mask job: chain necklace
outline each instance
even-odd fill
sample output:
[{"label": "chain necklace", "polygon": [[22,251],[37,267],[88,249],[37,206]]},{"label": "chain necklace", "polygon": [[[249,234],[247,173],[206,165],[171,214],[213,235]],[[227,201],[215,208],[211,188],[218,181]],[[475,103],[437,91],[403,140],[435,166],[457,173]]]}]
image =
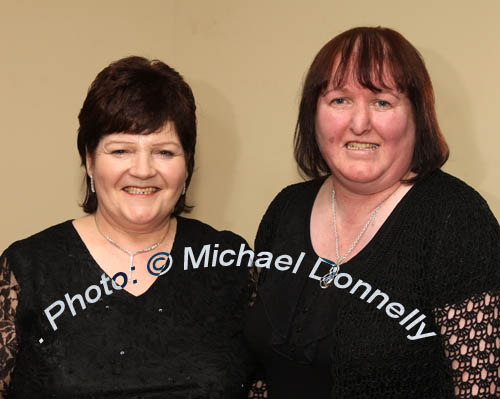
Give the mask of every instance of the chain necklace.
[{"label": "chain necklace", "polygon": [[332,209],[334,230],[336,255],[337,259],[337,263],[327,259],[323,258],[322,259],[331,265],[329,272],[323,276],[320,280],[320,287],[324,289],[328,288],[333,281],[336,276],[340,271],[340,266],[349,255],[358,243],[366,231],[370,224],[374,221],[377,214],[380,208],[384,204],[385,200],[380,203],[371,213],[368,220],[363,227],[351,246],[343,256],[340,256],[339,251],[339,242],[337,229],[335,205],[335,197],[336,193],[334,188],[332,188]]},{"label": "chain necklace", "polygon": [[137,282],[137,280],[132,280],[132,274],[136,267],[133,264],[133,260],[135,255],[151,251],[159,246],[165,239],[169,231],[170,226],[170,222],[166,232],[162,239],[158,242],[154,244],[150,247],[135,251],[131,251],[124,248],[101,231],[97,223],[96,217],[94,215],[94,219],[97,229],[102,236],[109,242],[122,251],[129,255],[129,278],[135,285]]}]

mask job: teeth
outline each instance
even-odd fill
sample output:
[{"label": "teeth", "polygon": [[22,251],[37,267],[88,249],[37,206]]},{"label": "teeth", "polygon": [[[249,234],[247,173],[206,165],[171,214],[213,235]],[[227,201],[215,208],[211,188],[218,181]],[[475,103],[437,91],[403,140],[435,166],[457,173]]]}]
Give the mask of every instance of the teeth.
[{"label": "teeth", "polygon": [[353,142],[349,142],[347,145],[347,148],[350,149],[356,150],[357,149],[368,149],[372,150],[378,148],[379,146],[378,144],[362,143]]},{"label": "teeth", "polygon": [[125,190],[125,191],[132,194],[150,194],[154,192],[158,191],[158,189],[153,187],[147,188],[127,187],[123,189]]}]

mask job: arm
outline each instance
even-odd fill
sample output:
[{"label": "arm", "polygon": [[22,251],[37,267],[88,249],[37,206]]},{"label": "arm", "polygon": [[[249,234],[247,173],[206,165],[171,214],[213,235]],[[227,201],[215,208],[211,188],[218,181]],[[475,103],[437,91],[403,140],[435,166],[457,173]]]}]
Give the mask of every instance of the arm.
[{"label": "arm", "polygon": [[[255,240],[255,253],[266,251],[272,247],[272,241],[275,235],[275,230],[278,223],[281,211],[283,208],[283,199],[286,188],[272,201],[265,213],[260,223]],[[265,276],[264,269],[253,266],[250,270],[249,289],[250,294],[248,304],[249,308],[253,306],[257,298],[258,287],[260,283]],[[268,398],[268,392],[262,369],[259,369],[253,379],[253,383],[248,394],[248,398],[257,399]]]},{"label": "arm", "polygon": [[456,397],[461,399],[470,398],[500,398],[500,320],[499,316],[500,310],[500,296],[484,293],[464,300],[460,303],[443,307],[435,310],[435,317],[442,336],[445,354],[449,360],[452,373]]},{"label": "arm", "polygon": [[[280,209],[282,211],[285,194],[288,188],[284,188],[273,200],[267,209],[259,225],[255,240],[254,242],[255,254],[264,251],[268,251],[272,244],[272,241],[275,235],[275,231],[280,215]],[[261,282],[264,277],[264,269],[253,266],[250,268],[249,285],[249,299],[248,303],[249,307],[253,306],[256,300],[259,283]]]},{"label": "arm", "polygon": [[449,372],[453,380],[454,390],[456,398],[500,398],[500,227],[483,199],[476,193],[466,196],[458,192],[456,205],[445,218],[445,223],[440,228],[436,249],[431,255],[433,271],[429,283],[434,304],[434,317],[441,336],[445,356],[448,360]]},{"label": "arm", "polygon": [[15,327],[15,317],[18,301],[19,286],[13,273],[8,266],[7,260],[4,255],[0,260],[0,398],[4,397],[2,394],[9,385],[11,373],[14,367],[15,359],[18,347],[17,343]]},{"label": "arm", "polygon": [[248,395],[248,398],[255,399],[259,399],[268,398],[268,393],[266,383],[261,380],[257,381],[258,382],[253,383],[250,389],[250,391]]}]

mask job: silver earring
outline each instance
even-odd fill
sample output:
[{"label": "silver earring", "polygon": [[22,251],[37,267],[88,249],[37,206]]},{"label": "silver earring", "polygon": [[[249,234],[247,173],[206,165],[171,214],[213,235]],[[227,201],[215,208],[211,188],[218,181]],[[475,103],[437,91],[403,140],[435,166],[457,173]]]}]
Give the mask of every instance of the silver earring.
[{"label": "silver earring", "polygon": [[187,194],[186,193],[186,184],[184,181],[184,186],[182,194],[183,195]]},{"label": "silver earring", "polygon": [[95,193],[95,188],[94,183],[93,176],[90,176],[90,180],[91,192],[94,193]]}]

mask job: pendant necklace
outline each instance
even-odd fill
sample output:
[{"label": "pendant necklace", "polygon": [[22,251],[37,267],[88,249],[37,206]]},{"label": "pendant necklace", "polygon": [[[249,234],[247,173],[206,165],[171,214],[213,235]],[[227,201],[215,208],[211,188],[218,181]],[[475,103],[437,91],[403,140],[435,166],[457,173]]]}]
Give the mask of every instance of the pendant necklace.
[{"label": "pendant necklace", "polygon": [[102,232],[99,227],[97,223],[96,217],[94,215],[94,219],[97,229],[102,236],[109,242],[122,251],[129,255],[129,280],[136,284],[138,280],[132,280],[132,274],[136,267],[133,264],[133,260],[135,255],[151,251],[159,246],[165,239],[168,234],[170,226],[170,222],[166,232],[162,239],[158,242],[154,244],[150,247],[135,251],[130,251],[124,248]]},{"label": "pendant necklace", "polygon": [[332,186],[332,209],[334,230],[335,242],[335,246],[337,261],[336,263],[330,260],[323,258],[322,259],[331,265],[329,272],[323,276],[320,280],[320,287],[324,289],[328,288],[340,271],[340,266],[349,255],[358,243],[366,231],[369,226],[374,220],[380,208],[386,200],[382,201],[371,213],[368,220],[363,227],[351,246],[343,256],[340,256],[339,251],[339,242],[337,229],[335,205],[335,190]]}]

